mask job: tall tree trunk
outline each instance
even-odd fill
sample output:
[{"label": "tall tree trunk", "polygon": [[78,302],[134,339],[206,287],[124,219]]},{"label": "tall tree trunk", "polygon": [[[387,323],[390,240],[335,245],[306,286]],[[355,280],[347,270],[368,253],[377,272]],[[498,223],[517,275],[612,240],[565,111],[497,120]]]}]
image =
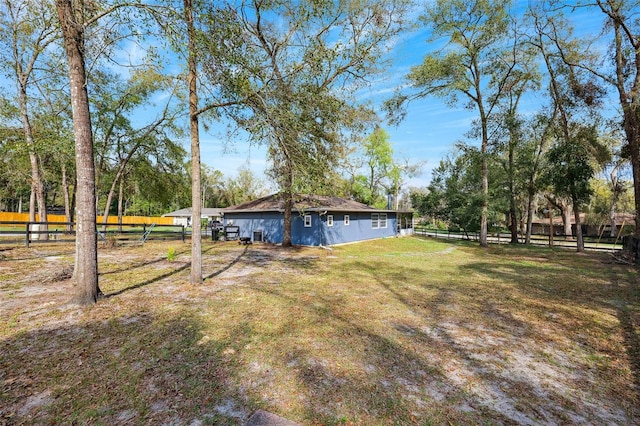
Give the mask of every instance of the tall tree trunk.
[{"label": "tall tree trunk", "polygon": [[289,152],[287,146],[292,146],[280,141],[280,147],[282,152],[284,164],[284,180],[282,183],[284,202],[283,222],[283,236],[282,247],[292,247],[292,213],[294,204],[293,199],[294,164]]},{"label": "tall tree trunk", "polygon": [[584,252],[584,243],[581,225],[580,214],[580,210],[579,206],[574,202],[573,204],[574,218],[576,229],[576,233],[575,231],[576,236],[577,252]]},{"label": "tall tree trunk", "polygon": [[124,187],[124,176],[120,181],[119,187],[118,198],[118,232],[122,232],[123,210]]},{"label": "tall tree trunk", "polygon": [[[75,222],[76,218],[76,211],[77,189],[77,174],[72,174],[71,176],[73,180],[72,184],[73,190],[71,194],[70,210],[72,219],[71,222]],[[75,228],[71,230],[73,231]]]},{"label": "tall tree trunk", "polygon": [[[623,113],[623,125],[631,159],[635,202],[635,235],[640,237],[640,98],[638,94],[640,90],[640,37],[626,26],[625,17],[631,21],[631,17],[622,16],[620,9],[623,4],[615,2],[598,0],[597,2],[602,11],[610,17],[614,30],[615,55],[616,71],[614,83],[617,90]],[[632,53],[632,58],[625,52],[626,48],[623,42],[623,37],[627,38],[629,43],[633,46]],[[629,74],[633,75],[632,84],[627,88],[626,81]]]},{"label": "tall tree trunk", "polygon": [[488,139],[483,136],[483,140],[481,148],[482,162],[482,195],[483,197],[481,211],[480,238],[480,247],[488,247],[488,239],[487,241],[488,233],[488,174],[487,155]]},{"label": "tall tree trunk", "polygon": [[554,242],[554,238],[555,230],[553,216],[553,206],[551,202],[551,201],[548,202],[549,222],[549,246],[553,248]]},{"label": "tall tree trunk", "polygon": [[[37,152],[28,110],[28,97],[27,88],[30,77],[32,73],[35,61],[39,54],[39,50],[44,48],[47,44],[44,38],[39,40],[34,55],[24,69],[20,56],[18,38],[17,34],[18,30],[18,26],[14,27],[13,45],[12,47],[14,60],[13,67],[17,81],[17,98],[23,130],[28,151],[31,170],[31,188],[37,202],[38,212],[39,217],[37,221],[45,224],[40,227],[41,234],[37,235],[39,240],[48,240],[48,234],[46,200]],[[30,202],[30,222],[36,221],[35,210],[35,203]],[[42,42],[46,43],[43,45],[39,44]],[[11,7],[9,3],[7,7]]]},{"label": "tall tree trunk", "polygon": [[479,72],[474,72],[474,86],[476,89],[476,103],[480,117],[481,131],[481,179],[482,201],[480,227],[480,247],[488,247],[488,170],[488,164],[487,160],[489,140],[488,119],[481,90],[480,71],[477,56],[474,60],[474,69]]},{"label": "tall tree trunk", "polygon": [[293,174],[292,167],[289,163],[287,166],[288,169],[283,192],[284,201],[283,226],[283,236],[282,247],[292,247],[292,221],[293,199]]},{"label": "tall tree trunk", "polygon": [[106,226],[108,222],[109,213],[111,204],[113,200],[115,193],[116,185],[122,182],[122,177],[129,161],[133,155],[135,151],[140,144],[137,144],[135,148],[130,151],[127,157],[123,161],[122,159],[117,172],[113,180],[110,188],[108,193],[105,207],[102,222],[103,226],[102,229],[104,233],[106,230]]},{"label": "tall tree trunk", "polygon": [[519,244],[518,233],[518,228],[517,209],[515,203],[515,199],[512,198],[510,201],[510,210],[509,214],[510,218],[510,232],[511,236],[510,243],[513,244]]},{"label": "tall tree trunk", "polygon": [[70,0],[55,0],[68,61],[75,143],[77,201],[76,218],[77,227],[76,236],[76,263],[74,273],[76,284],[75,301],[83,306],[95,303],[101,294],[98,284],[98,272],[96,218],[95,174],[93,150],[93,139],[88,95],[86,85],[86,77],[84,53],[84,30],[82,22],[82,7],[75,11]]},{"label": "tall tree trunk", "polygon": [[[62,186],[63,196],[65,215],[65,220],[67,223],[71,223],[73,219],[72,220],[71,207],[71,203],[69,191],[69,186],[68,182],[66,166],[63,161],[61,165],[62,177]],[[69,232],[71,231],[72,225],[67,224],[65,227],[66,231]]]},{"label": "tall tree trunk", "polygon": [[195,40],[196,34],[194,24],[192,0],[184,0],[184,8],[185,20],[187,24],[188,42],[188,76],[189,98],[191,154],[192,180],[192,219],[191,268],[190,283],[197,284],[202,282],[201,223],[201,163],[200,156],[198,110],[197,79],[197,61],[195,47]]},{"label": "tall tree trunk", "polygon": [[533,182],[533,178],[530,178],[527,193],[527,212],[526,229],[525,244],[530,244],[531,242],[532,227],[533,217],[533,208],[535,193],[535,187]]},{"label": "tall tree trunk", "polygon": [[565,236],[569,237],[573,235],[570,218],[571,213],[571,209],[568,203],[562,202],[556,205],[561,209],[561,215],[563,222]]},{"label": "tall tree trunk", "polygon": [[292,247],[292,233],[291,235],[292,221],[293,197],[291,191],[286,189],[283,193],[284,199],[283,230],[283,236],[282,247]]},{"label": "tall tree trunk", "polygon": [[616,238],[617,234],[616,215],[617,205],[621,191],[621,187],[617,173],[618,168],[620,164],[616,164],[613,168],[610,173],[610,177],[612,194],[612,199],[610,207],[609,215],[610,227],[610,236]]},{"label": "tall tree trunk", "polygon": [[514,142],[510,138],[508,158],[509,166],[509,190],[510,208],[509,212],[510,216],[510,220],[511,244],[518,244],[518,231],[517,210],[516,205],[515,182],[514,147]]},{"label": "tall tree trunk", "polygon": [[35,222],[36,220],[36,196],[34,188],[32,184],[30,193],[29,210],[29,221],[31,222]]},{"label": "tall tree trunk", "polygon": [[[33,192],[34,192],[38,208],[38,222],[44,223],[40,225],[40,229],[39,240],[48,240],[48,226],[46,223],[48,221],[45,196],[44,191],[44,186],[41,179],[39,163],[36,155],[33,151],[29,153],[30,160]],[[34,150],[33,143],[33,139],[31,139],[30,145],[32,150]]]},{"label": "tall tree trunk", "polygon": [[629,105],[624,110],[624,126],[631,155],[631,159],[633,175],[635,206],[635,235],[640,237],[640,140],[640,106]]}]

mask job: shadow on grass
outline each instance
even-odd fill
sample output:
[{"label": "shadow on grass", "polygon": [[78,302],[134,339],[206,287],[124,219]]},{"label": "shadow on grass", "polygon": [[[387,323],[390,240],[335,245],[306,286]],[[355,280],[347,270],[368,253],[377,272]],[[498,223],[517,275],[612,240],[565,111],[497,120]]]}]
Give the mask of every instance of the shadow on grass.
[{"label": "shadow on grass", "polygon": [[0,394],[0,424],[205,424],[236,425],[247,418],[249,413],[241,402],[242,397],[229,380],[236,372],[236,362],[222,351],[230,342],[202,339],[202,326],[198,319],[188,313],[182,313],[179,317],[167,318],[144,315],[120,318],[25,332],[0,341],[0,378],[3,384]]},{"label": "shadow on grass", "polygon": [[160,263],[167,260],[166,258],[158,258],[158,259],[141,262],[137,262],[133,264],[122,267],[122,268],[111,270],[104,272],[99,272],[99,276],[103,276],[115,274],[123,272],[129,271],[151,265]]},{"label": "shadow on grass", "polygon": [[[410,336],[412,343],[406,345],[360,323],[341,312],[349,312],[336,297],[315,299],[323,305],[305,303],[275,288],[262,287],[255,290],[265,295],[260,300],[278,299],[286,305],[300,309],[277,329],[272,331],[273,336],[289,336],[292,346],[283,346],[287,340],[269,345],[278,346],[276,353],[280,354],[279,364],[288,366],[288,375],[295,378],[306,408],[303,417],[312,424],[444,424],[449,423],[478,424],[489,418],[498,423],[508,424],[515,421],[499,409],[471,401],[471,409],[465,409],[467,390],[446,376],[440,359],[430,357],[415,348],[429,349],[443,344],[442,339],[434,340],[431,336],[410,327],[392,324],[395,329]],[[297,344],[295,336],[300,333],[300,340],[308,339],[309,330],[301,329],[300,323],[307,319],[312,324],[323,324],[322,336],[315,338],[313,344],[304,346]],[[355,368],[342,368],[342,362]],[[471,359],[470,355],[464,354],[465,358]]]},{"label": "shadow on grass", "polygon": [[122,289],[111,293],[105,294],[103,298],[109,298],[120,295],[128,291],[134,290],[157,282],[170,277],[190,267],[190,263],[186,263],[181,266],[177,268],[153,278],[149,279]]},{"label": "shadow on grass", "polygon": [[[513,287],[518,292],[525,296],[541,302],[540,306],[545,307],[552,315],[554,311],[561,311],[567,325],[561,325],[568,335],[579,332],[581,328],[599,331],[595,334],[601,338],[617,330],[612,330],[607,324],[600,321],[588,323],[581,311],[586,307],[592,311],[605,312],[614,308],[633,378],[636,400],[640,402],[640,338],[636,331],[640,318],[633,315],[640,310],[640,289],[633,279],[624,285],[619,285],[618,276],[627,273],[627,266],[619,266],[616,271],[603,263],[601,271],[590,270],[585,277],[571,268],[571,263],[574,259],[565,259],[568,268],[557,266],[541,270],[535,266],[513,265],[508,268],[496,268],[496,264],[488,262],[475,262],[460,268],[462,273],[473,274],[481,274]],[[596,354],[607,350],[597,347],[597,342],[582,339],[575,341],[575,346],[581,346]],[[602,255],[582,255],[591,256],[593,262],[603,262]],[[574,306],[580,306],[580,310],[570,309]]]},{"label": "shadow on grass", "polygon": [[616,310],[618,319],[623,330],[624,339],[634,378],[636,392],[640,402],[640,339],[636,331],[637,325],[635,325],[629,310],[626,306],[619,305]]},{"label": "shadow on grass", "polygon": [[[144,287],[175,275],[191,267],[191,262],[185,263],[181,266],[160,275],[138,283],[129,286],[117,291],[106,294],[102,297],[109,298],[120,295],[126,292]],[[206,280],[221,274],[231,268],[241,260],[248,250],[248,247],[244,247],[246,248],[234,259],[221,269],[210,274],[203,278]],[[116,271],[110,271],[104,274],[110,274],[127,271],[158,263],[163,262],[167,259],[161,258],[155,260],[136,264],[128,268],[123,268]]]},{"label": "shadow on grass", "polygon": [[226,265],[220,269],[215,271],[210,274],[205,276],[204,278],[205,280],[210,279],[219,275],[223,273],[231,268],[235,265],[242,260],[243,257],[247,254],[249,246],[245,246],[241,253],[230,262]]},{"label": "shadow on grass", "polygon": [[[612,386],[626,386],[629,382],[619,380],[608,387],[607,396],[621,403],[614,415],[606,405],[587,407],[582,404],[579,394],[592,392],[570,377],[558,379],[568,392],[560,394],[549,390],[533,367],[526,362],[552,369],[560,368],[552,360],[543,359],[546,333],[560,332],[562,336],[575,341],[575,348],[585,343],[576,337],[583,331],[591,335],[589,329],[598,328],[596,344],[606,345],[608,329],[606,323],[581,317],[583,311],[606,306],[608,290],[598,290],[577,298],[584,290],[581,285],[571,286],[577,272],[561,263],[540,269],[510,262],[502,252],[495,262],[477,262],[448,265],[452,268],[449,274],[461,277],[450,281],[448,276],[429,277],[419,268],[380,268],[365,262],[354,261],[344,268],[344,280],[348,280],[355,270],[370,275],[368,279],[377,283],[390,298],[390,306],[396,302],[406,308],[407,322],[402,319],[387,323],[395,330],[434,358],[453,363],[453,370],[442,373],[441,382],[473,409],[484,411],[491,406],[510,422],[522,423],[623,421],[625,409],[630,418],[638,414],[632,402],[621,396],[617,397]],[[589,366],[587,361],[573,355],[569,364],[561,364],[566,368],[591,368],[595,379],[604,384],[618,372],[617,367],[601,364]],[[619,321],[626,330],[626,348],[638,348],[638,341],[632,327],[624,327],[632,321],[624,318]],[[550,319],[544,316],[555,309],[561,310],[561,324],[551,319],[551,330],[546,329],[543,324]],[[556,275],[566,287],[558,290],[554,281]],[[593,275],[600,275],[598,269],[585,271]],[[486,418],[496,419],[490,412]],[[599,398],[594,388],[593,398]],[[409,342],[408,347],[417,347]]]}]

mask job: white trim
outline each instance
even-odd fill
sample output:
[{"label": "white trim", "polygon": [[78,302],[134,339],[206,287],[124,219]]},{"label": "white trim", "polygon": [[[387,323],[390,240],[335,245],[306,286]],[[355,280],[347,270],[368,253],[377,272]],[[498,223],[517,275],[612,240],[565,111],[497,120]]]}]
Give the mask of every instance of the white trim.
[{"label": "white trim", "polygon": [[371,213],[371,228],[374,229],[379,229],[379,213]]},{"label": "white trim", "polygon": [[350,215],[346,214],[345,216],[344,214],[344,226],[349,226],[350,224]]},{"label": "white trim", "polygon": [[334,225],[334,220],[333,215],[327,215],[327,226],[329,227],[333,227]]},{"label": "white trim", "polygon": [[386,230],[388,222],[387,217],[387,213],[380,213],[379,216],[379,227]]},{"label": "white trim", "polygon": [[312,218],[310,214],[305,214],[304,217],[304,227],[307,228],[311,227],[312,225]]}]

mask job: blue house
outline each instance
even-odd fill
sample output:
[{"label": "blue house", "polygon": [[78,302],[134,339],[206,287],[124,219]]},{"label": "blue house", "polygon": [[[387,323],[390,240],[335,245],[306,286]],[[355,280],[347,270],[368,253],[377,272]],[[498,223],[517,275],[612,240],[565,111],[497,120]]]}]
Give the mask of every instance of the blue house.
[{"label": "blue house", "polygon": [[[380,210],[361,203],[336,197],[312,195],[295,195],[292,216],[291,238],[294,245],[324,246],[396,236],[398,232],[398,221],[399,213],[393,210]],[[239,227],[239,236],[253,240],[279,244],[283,241],[284,201],[279,193],[224,209],[224,224]]]}]

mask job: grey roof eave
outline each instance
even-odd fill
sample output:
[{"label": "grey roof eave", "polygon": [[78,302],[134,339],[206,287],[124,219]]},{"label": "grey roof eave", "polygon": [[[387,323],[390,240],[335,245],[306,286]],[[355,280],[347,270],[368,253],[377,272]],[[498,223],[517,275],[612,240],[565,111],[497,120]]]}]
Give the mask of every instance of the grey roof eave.
[{"label": "grey roof eave", "polygon": [[[325,208],[322,207],[318,208],[311,208],[299,210],[294,210],[294,212],[332,212],[347,213],[351,212],[356,213],[414,213],[411,211],[402,211],[382,209],[355,209],[333,208]],[[281,209],[251,209],[229,210],[225,209],[224,212],[227,213],[260,213],[271,212],[282,213],[285,211]]]}]

